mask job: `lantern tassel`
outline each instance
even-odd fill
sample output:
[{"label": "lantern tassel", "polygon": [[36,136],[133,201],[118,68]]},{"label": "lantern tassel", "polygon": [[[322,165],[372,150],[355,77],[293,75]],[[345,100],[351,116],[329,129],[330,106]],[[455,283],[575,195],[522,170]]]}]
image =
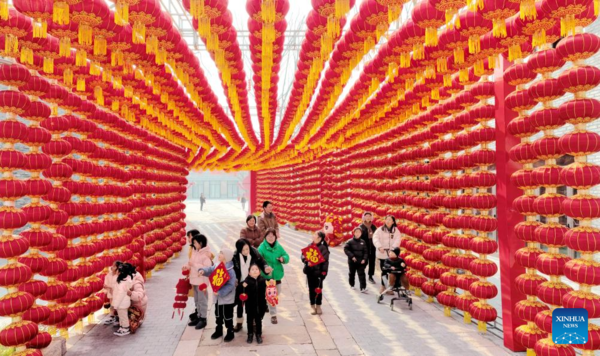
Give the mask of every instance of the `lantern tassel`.
[{"label": "lantern tassel", "polygon": [[83,50],[79,49],[78,49],[76,53],[76,66],[81,67],[87,66],[87,52]]},{"label": "lantern tassel", "polygon": [[95,56],[105,56],[107,53],[107,39],[101,36],[96,36],[94,39],[94,52],[93,52]]},{"label": "lantern tassel", "polygon": [[61,37],[59,40],[59,55],[62,57],[70,57],[71,53],[71,42],[70,38],[66,37]]},{"label": "lantern tassel", "polygon": [[454,49],[454,60],[456,64],[460,64],[464,63],[464,50],[462,47],[458,47]]},{"label": "lantern tassel", "polygon": [[20,62],[24,64],[28,64],[33,65],[33,50],[29,48],[23,47],[21,48],[20,57]]},{"label": "lantern tassel", "polygon": [[469,312],[465,312],[463,318],[463,322],[466,324],[470,324],[471,322],[471,314]]},{"label": "lantern tassel", "polygon": [[143,44],[145,43],[146,31],[146,25],[139,21],[134,23],[132,34],[132,42],[135,44]]},{"label": "lantern tassel", "polygon": [[[455,9],[447,9],[445,12],[445,16],[446,26],[450,28],[453,28],[456,24],[454,20],[453,22],[454,17],[457,13],[457,10]],[[459,26],[456,28],[460,28],[460,24]]]},{"label": "lantern tassel", "polygon": [[98,104],[99,105],[104,106],[105,102],[104,101],[103,91],[102,87],[98,86],[97,85],[94,89],[94,96]]},{"label": "lantern tassel", "polygon": [[115,18],[114,16],[115,24],[122,26],[129,23],[129,3],[126,1],[117,1],[116,5]]},{"label": "lantern tassel", "polygon": [[452,85],[452,78],[450,74],[445,74],[443,78],[444,82],[444,87],[451,87]]},{"label": "lantern tassel", "polygon": [[85,78],[78,78],[77,81],[76,90],[79,91],[85,91],[86,89],[86,85]]},{"label": "lantern tassel", "polygon": [[540,30],[535,32],[533,36],[532,37],[532,46],[536,47],[539,46],[546,44],[546,31],[543,29]]},{"label": "lantern tassel", "polygon": [[493,36],[496,38],[504,38],[508,35],[507,34],[506,24],[504,19],[493,19]]},{"label": "lantern tassel", "polygon": [[53,5],[53,22],[59,25],[68,25],[70,21],[69,9],[69,5],[64,1],[55,1]]},{"label": "lantern tassel", "polygon": [[537,11],[535,5],[535,0],[526,0],[520,2],[520,18],[523,20],[533,20],[537,18]]},{"label": "lantern tassel", "polygon": [[6,0],[0,0],[0,19],[4,20],[2,21],[7,21],[9,17],[8,1]]},{"label": "lantern tassel", "polygon": [[93,40],[92,33],[92,29],[89,25],[81,23],[79,27],[78,32],[78,40],[79,44],[88,46],[93,44]]},{"label": "lantern tassel", "polygon": [[63,73],[63,83],[68,86],[72,86],[73,80],[73,73],[71,69],[65,69]]},{"label": "lantern tassel", "polygon": [[478,331],[482,333],[488,332],[487,331],[487,323],[483,321],[478,321]]},{"label": "lantern tassel", "polygon": [[477,76],[482,76],[484,72],[484,63],[482,59],[480,59],[476,61],[474,65],[474,74]]},{"label": "lantern tassel", "polygon": [[414,45],[413,46],[413,59],[417,60],[421,60],[424,59],[424,48],[422,45],[416,44]]},{"label": "lantern tassel", "polygon": [[18,38],[15,36],[11,34],[7,34],[5,38],[5,51],[7,54],[11,54],[15,55],[19,53],[18,48]]},{"label": "lantern tassel", "polygon": [[49,74],[55,73],[54,72],[54,60],[55,59],[51,58],[44,57],[43,66],[43,72]]},{"label": "lantern tassel", "polygon": [[522,57],[521,45],[519,44],[514,44],[516,45],[512,45],[509,47],[508,56],[509,61],[513,61],[517,59],[521,59]]},{"label": "lantern tassel", "polygon": [[528,348],[526,352],[526,356],[536,356],[535,350],[534,349],[530,349]]},{"label": "lantern tassel", "polygon": [[594,0],[594,16],[599,16],[600,12],[600,0]]},{"label": "lantern tassel", "polygon": [[480,52],[480,37],[476,35],[471,35],[473,36],[470,36],[468,41],[469,49],[469,53],[472,54],[476,54]]},{"label": "lantern tassel", "polygon": [[440,73],[444,73],[448,71],[447,65],[447,61],[445,57],[441,57],[443,58],[439,58],[436,60],[436,64],[437,72]]},{"label": "lantern tassel", "polygon": [[346,14],[350,9],[350,0],[335,0],[334,6],[335,12],[335,17],[338,19],[344,18]]},{"label": "lantern tassel", "polygon": [[426,27],[425,40],[425,45],[428,46],[437,46],[438,44],[438,37],[437,28],[432,28],[428,27],[427,29]]},{"label": "lantern tassel", "polygon": [[469,72],[468,68],[463,68],[459,70],[459,80],[461,83],[465,82],[469,80]]},{"label": "lantern tassel", "polygon": [[569,35],[574,35],[575,33],[576,21],[574,15],[570,14],[571,15],[565,15],[567,16],[561,18],[561,37],[565,37]]},{"label": "lantern tassel", "polygon": [[451,315],[451,308],[446,306],[444,308],[444,315],[448,317],[452,316]]},{"label": "lantern tassel", "polygon": [[44,20],[38,19],[34,19],[33,24],[33,37],[36,38],[46,38],[47,36],[47,22]]}]

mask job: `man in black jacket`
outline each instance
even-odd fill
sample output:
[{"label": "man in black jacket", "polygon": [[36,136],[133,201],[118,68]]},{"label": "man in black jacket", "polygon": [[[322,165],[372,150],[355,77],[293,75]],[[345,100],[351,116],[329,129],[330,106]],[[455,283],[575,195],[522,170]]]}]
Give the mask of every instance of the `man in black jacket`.
[{"label": "man in black jacket", "polygon": [[365,270],[368,258],[368,250],[366,242],[361,238],[362,234],[362,230],[360,227],[356,227],[353,231],[353,238],[346,242],[344,249],[345,254],[348,256],[349,276],[349,283],[352,289],[355,289],[355,276],[358,272],[361,293],[367,293]]},{"label": "man in black jacket", "polygon": [[368,251],[368,274],[369,282],[373,284],[376,283],[373,278],[375,271],[375,265],[376,261],[375,254],[376,250],[373,244],[373,235],[377,228],[372,222],[373,215],[369,212],[364,212],[362,218],[362,223],[359,227],[362,233],[360,238],[366,243]]}]

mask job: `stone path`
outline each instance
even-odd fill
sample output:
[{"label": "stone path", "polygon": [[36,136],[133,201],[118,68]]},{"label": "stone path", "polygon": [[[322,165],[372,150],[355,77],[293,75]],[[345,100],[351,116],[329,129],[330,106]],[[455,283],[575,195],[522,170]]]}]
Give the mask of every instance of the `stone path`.
[{"label": "stone path", "polygon": [[[376,285],[369,285],[369,294],[362,294],[348,287],[346,258],[341,247],[331,248],[330,271],[324,285],[323,316],[310,316],[306,282],[301,270],[300,251],[309,241],[308,234],[283,228],[281,242],[290,255],[290,263],[286,265],[278,325],[271,325],[268,315],[264,318],[263,345],[247,345],[245,329],[230,343],[210,339],[215,323],[211,309],[209,323],[207,330],[195,331],[178,318],[171,319],[174,286],[186,259],[183,255],[163,270],[154,274],[147,284],[150,300],[148,318],[136,335],[119,338],[112,335],[112,328],[101,325],[94,328],[69,349],[68,355],[174,355],[178,356],[245,355],[425,355],[513,355],[502,347],[502,340],[490,334],[479,335],[475,324],[464,325],[458,316],[444,317],[440,309],[414,296],[413,310],[408,310],[405,303],[399,302],[393,312],[387,304],[375,304]],[[209,239],[209,245],[217,252],[222,245],[233,246],[245,218],[238,202],[223,202],[213,201],[210,208],[200,213],[198,204],[190,204],[186,211],[189,228],[199,228]],[[188,315],[193,308],[188,301]]]}]

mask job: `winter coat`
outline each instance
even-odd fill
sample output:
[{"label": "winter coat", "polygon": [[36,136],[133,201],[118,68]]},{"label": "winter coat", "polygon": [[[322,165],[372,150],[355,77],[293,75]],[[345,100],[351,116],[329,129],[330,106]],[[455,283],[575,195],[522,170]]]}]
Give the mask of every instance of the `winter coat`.
[{"label": "winter coat", "polygon": [[403,259],[401,258],[397,258],[391,259],[389,258],[384,261],[384,265],[382,269],[384,272],[393,273],[402,273],[406,270],[406,265]]},{"label": "winter coat", "polygon": [[258,221],[258,227],[263,235],[268,228],[272,228],[276,230],[276,234],[279,238],[279,224],[277,223],[277,219],[274,213],[267,214],[264,212],[259,216]]},{"label": "winter coat", "polygon": [[[377,229],[377,228],[373,223],[368,227],[363,223],[362,223],[358,226],[361,230],[361,238],[366,244],[368,250],[370,249],[372,241],[373,235]],[[369,233],[370,231],[371,238],[369,238]],[[370,229],[371,231],[368,230]]]},{"label": "winter coat", "polygon": [[254,228],[246,227],[240,230],[240,238],[245,240],[249,242],[252,247],[258,248],[264,239],[262,232],[257,226],[252,227]]},{"label": "winter coat", "polygon": [[[250,255],[251,259],[250,264],[256,264],[263,273],[267,265],[264,259],[260,254],[258,250],[251,246],[250,251]],[[236,251],[233,256],[234,270],[238,281],[242,280],[241,265],[241,258],[242,258],[241,254]]]},{"label": "winter coat", "polygon": [[117,282],[113,289],[113,296],[111,304],[115,309],[128,309],[131,305],[131,299],[128,295],[128,291],[132,289],[133,282],[130,276],[127,276],[123,281]]},{"label": "winter coat", "polygon": [[[385,225],[376,229],[373,239],[373,243],[376,249],[376,258],[384,260],[388,258],[388,254],[389,250],[400,246],[401,237],[400,236],[400,232],[396,226],[391,233],[384,230]],[[383,252],[379,251],[379,248],[383,248],[385,250]]]},{"label": "winter coat", "polygon": [[[264,259],[267,265],[274,269],[269,276],[263,272],[260,274],[267,280],[275,279],[273,280],[279,281],[283,279],[284,275],[284,271],[283,264],[289,263],[289,255],[284,249],[278,241],[275,241],[273,248],[265,239],[259,247],[258,250],[260,254]],[[283,257],[283,263],[278,260],[279,257]]]},{"label": "winter coat", "polygon": [[[230,279],[218,290],[216,298],[213,298],[215,303],[222,305],[235,304],[235,295],[236,283],[237,281],[232,261],[225,263],[225,266],[229,275]],[[197,271],[204,270],[204,276],[210,276],[214,270],[219,266],[215,265],[210,267],[201,268]]]},{"label": "winter coat", "polygon": [[106,290],[106,294],[108,299],[112,299],[113,297],[113,291],[115,287],[117,282],[118,272],[113,273],[111,269],[109,268],[108,272],[105,277],[104,282],[104,289]]},{"label": "winter coat", "polygon": [[133,280],[132,289],[132,293],[130,297],[132,305],[139,308],[143,312],[145,312],[147,307],[148,299],[145,289],[145,281],[140,273],[135,273]]},{"label": "winter coat", "polygon": [[[328,271],[329,261],[329,254],[330,254],[328,246],[324,244],[319,244],[318,247],[325,261],[317,265],[313,266],[309,266],[307,261],[302,254],[301,259],[305,265],[302,272],[308,276],[319,277],[325,279]],[[314,245],[314,243],[310,243],[308,246]]]},{"label": "winter coat", "polygon": [[267,307],[266,294],[266,280],[262,276],[258,276],[256,279],[250,276],[249,276],[243,281],[248,285],[244,289],[241,283],[240,284],[242,287],[241,293],[247,293],[248,299],[244,303],[247,315],[264,315],[266,311]]},{"label": "winter coat", "polygon": [[209,267],[213,265],[211,257],[211,252],[210,247],[206,246],[206,247],[196,250],[192,248],[192,253],[189,261],[187,265],[192,273],[190,273],[189,278],[191,285],[198,286],[204,284],[209,285],[208,275],[203,276],[199,276],[196,272],[201,268]]},{"label": "winter coat", "polygon": [[[361,264],[362,261],[365,261],[365,266],[368,259],[368,252],[367,243],[361,238],[355,239],[357,238],[352,238],[345,243],[344,250],[345,253],[348,257],[348,262],[350,263]],[[353,261],[353,258],[356,258],[356,261]]]}]

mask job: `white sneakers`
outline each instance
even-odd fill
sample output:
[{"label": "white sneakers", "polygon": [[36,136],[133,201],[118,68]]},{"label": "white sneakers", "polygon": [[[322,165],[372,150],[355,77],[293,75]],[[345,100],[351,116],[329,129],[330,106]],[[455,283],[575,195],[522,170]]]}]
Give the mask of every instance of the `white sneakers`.
[{"label": "white sneakers", "polygon": [[106,325],[110,325],[114,323],[117,319],[113,316],[109,316],[108,318],[104,320],[103,324]]},{"label": "white sneakers", "polygon": [[115,333],[114,331],[114,335],[119,336],[125,336],[130,334],[130,329],[128,328],[120,327]]}]

